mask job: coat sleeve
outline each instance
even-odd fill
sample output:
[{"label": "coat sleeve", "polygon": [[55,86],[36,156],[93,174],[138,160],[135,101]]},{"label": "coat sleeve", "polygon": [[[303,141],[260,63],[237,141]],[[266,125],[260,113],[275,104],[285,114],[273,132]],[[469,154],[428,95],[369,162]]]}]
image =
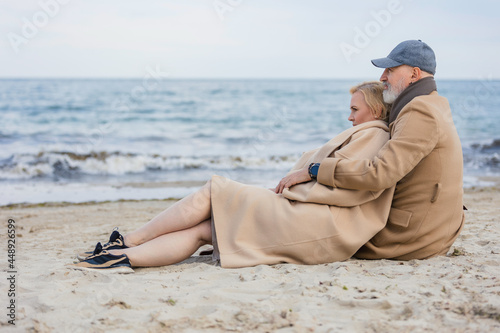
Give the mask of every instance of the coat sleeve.
[{"label": "coat sleeve", "polygon": [[[308,182],[293,186],[289,189],[284,190],[283,195],[288,199],[292,200],[345,207],[351,207],[360,205],[378,198],[383,191],[355,190],[336,188],[322,184],[318,182]],[[335,158],[349,159],[354,158],[368,158],[374,156],[382,146],[386,143],[389,138],[389,134],[384,130],[376,128],[371,128],[357,132],[339,149],[334,152],[332,156]]]},{"label": "coat sleeve", "polygon": [[375,157],[354,160],[336,156],[323,160],[319,168],[317,181],[322,184],[339,188],[378,191],[393,186],[407,174],[426,156],[431,152],[438,142],[438,123],[433,110],[429,105],[420,100],[414,100],[403,109],[393,125],[394,130],[391,139],[386,143]]},{"label": "coat sleeve", "polygon": [[[387,132],[376,129],[369,130],[365,130],[354,134],[350,142],[346,145],[334,153],[334,158],[337,158],[347,160],[354,160],[364,158],[370,158],[377,154],[380,149],[389,139],[389,135]],[[330,205],[334,205],[343,207],[347,206],[348,207],[356,206],[378,198],[384,189],[376,191],[336,188],[334,188],[329,199]]]}]

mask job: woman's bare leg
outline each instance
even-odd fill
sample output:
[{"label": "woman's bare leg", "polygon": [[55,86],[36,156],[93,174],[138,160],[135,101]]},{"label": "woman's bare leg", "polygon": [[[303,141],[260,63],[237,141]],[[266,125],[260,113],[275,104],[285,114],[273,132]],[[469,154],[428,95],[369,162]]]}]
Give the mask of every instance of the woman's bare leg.
[{"label": "woman's bare leg", "polygon": [[180,262],[188,258],[203,245],[210,244],[212,240],[211,221],[207,220],[190,228],[172,232],[157,237],[138,246],[133,247],[121,250],[111,250],[110,253],[116,255],[123,254],[127,255],[133,267],[143,267],[164,266]]},{"label": "woman's bare leg", "polygon": [[124,236],[125,245],[132,247],[137,246],[163,235],[182,230],[188,229],[197,225],[211,217],[211,181],[208,181],[203,187],[196,192],[184,198],[162,212],[140,228]]}]

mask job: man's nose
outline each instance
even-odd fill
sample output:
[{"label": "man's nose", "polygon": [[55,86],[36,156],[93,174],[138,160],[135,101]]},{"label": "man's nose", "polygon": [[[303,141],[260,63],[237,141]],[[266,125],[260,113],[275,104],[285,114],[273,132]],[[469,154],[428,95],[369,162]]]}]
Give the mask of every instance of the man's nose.
[{"label": "man's nose", "polygon": [[385,69],[382,74],[380,78],[380,81],[384,82],[388,80],[387,76],[388,70],[389,69]]}]

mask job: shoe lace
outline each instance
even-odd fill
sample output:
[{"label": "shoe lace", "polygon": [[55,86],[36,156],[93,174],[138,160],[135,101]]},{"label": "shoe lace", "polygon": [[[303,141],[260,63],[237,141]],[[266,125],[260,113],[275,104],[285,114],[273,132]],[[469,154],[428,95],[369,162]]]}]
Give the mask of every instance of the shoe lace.
[{"label": "shoe lace", "polygon": [[103,248],[107,249],[109,247],[113,245],[117,245],[121,246],[125,245],[123,243],[121,234],[118,231],[118,227],[115,227],[112,232],[112,233],[108,242],[104,244]]},{"label": "shoe lace", "polygon": [[122,246],[124,245],[122,240],[119,238],[117,238],[117,239],[111,242],[105,243],[103,247],[104,248],[106,249],[110,247],[111,246],[117,245]]}]

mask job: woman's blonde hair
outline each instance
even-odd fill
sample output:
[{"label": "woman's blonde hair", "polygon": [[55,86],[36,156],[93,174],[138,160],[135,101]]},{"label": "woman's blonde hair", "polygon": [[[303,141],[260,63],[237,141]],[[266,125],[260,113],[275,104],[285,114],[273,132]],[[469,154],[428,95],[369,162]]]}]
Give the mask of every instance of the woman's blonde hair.
[{"label": "woman's blonde hair", "polygon": [[371,81],[367,82],[364,82],[355,86],[350,89],[350,93],[353,94],[358,91],[362,93],[364,97],[366,103],[369,107],[373,115],[378,119],[386,121],[387,122],[390,110],[390,105],[384,102],[383,97],[384,86],[381,82],[377,81]]}]

